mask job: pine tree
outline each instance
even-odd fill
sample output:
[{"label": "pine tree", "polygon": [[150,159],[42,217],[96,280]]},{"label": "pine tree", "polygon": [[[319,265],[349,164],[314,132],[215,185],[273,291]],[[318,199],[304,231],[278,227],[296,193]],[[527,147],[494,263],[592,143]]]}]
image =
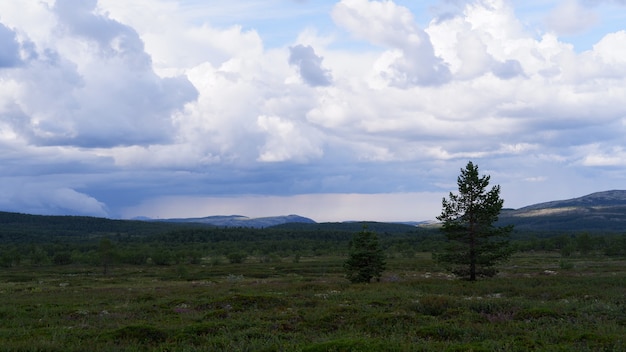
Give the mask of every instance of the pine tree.
[{"label": "pine tree", "polygon": [[473,281],[479,276],[488,277],[496,274],[495,265],[508,259],[512,252],[507,239],[512,230],[512,226],[502,227],[493,227],[505,202],[500,197],[500,186],[496,185],[487,191],[490,179],[488,175],[479,177],[478,167],[470,161],[457,179],[459,194],[455,195],[451,192],[448,200],[444,198],[442,202],[442,214],[436,218],[443,223],[442,230],[446,235],[448,242],[445,250],[441,253],[436,254],[437,261],[443,264],[452,272]]},{"label": "pine tree", "polygon": [[350,251],[348,260],[345,262],[344,267],[346,271],[347,277],[352,283],[366,283],[370,282],[372,278],[380,279],[382,273],[385,269],[386,264],[384,254],[379,244],[377,236],[374,232],[369,231],[365,225],[362,230],[355,234],[350,244]]}]

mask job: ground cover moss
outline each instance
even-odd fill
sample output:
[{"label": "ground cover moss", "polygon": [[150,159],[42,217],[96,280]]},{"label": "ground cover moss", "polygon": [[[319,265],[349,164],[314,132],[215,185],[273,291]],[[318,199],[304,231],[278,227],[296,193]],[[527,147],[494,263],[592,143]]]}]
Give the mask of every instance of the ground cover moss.
[{"label": "ground cover moss", "polygon": [[[504,272],[492,279],[471,283],[453,278],[433,266],[425,270],[407,270],[404,264],[412,259],[401,257],[389,259],[389,269],[379,283],[351,285],[344,277],[340,267],[341,257],[308,257],[295,264],[289,273],[277,272],[275,263],[222,264],[218,266],[188,264],[184,273],[194,278],[178,277],[181,268],[157,266],[117,266],[105,277],[96,268],[78,267],[9,268],[0,274],[0,346],[7,351],[57,350],[62,351],[98,350],[163,351],[282,351],[468,351],[529,351],[620,351],[625,349],[626,314],[623,290],[626,285],[626,267],[613,260],[586,258],[585,271],[555,269],[553,274],[544,274],[545,267],[554,268],[552,255],[547,255],[543,267],[540,252],[531,257],[521,255],[513,259],[514,272]],[[418,254],[419,267],[425,268],[429,256]],[[245,275],[248,265],[254,276]]]}]

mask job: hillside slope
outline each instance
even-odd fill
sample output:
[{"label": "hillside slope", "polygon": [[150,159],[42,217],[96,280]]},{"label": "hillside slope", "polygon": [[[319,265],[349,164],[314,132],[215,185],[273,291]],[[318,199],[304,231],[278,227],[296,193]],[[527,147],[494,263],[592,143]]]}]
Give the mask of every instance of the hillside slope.
[{"label": "hillside slope", "polygon": [[297,215],[275,216],[269,217],[251,218],[239,215],[231,215],[229,216],[211,216],[200,218],[187,218],[171,219],[157,220],[161,222],[186,223],[195,223],[208,224],[223,227],[237,227],[262,228],[291,223],[302,223],[315,224],[315,221],[311,219]]},{"label": "hillside slope", "polygon": [[595,232],[601,231],[610,232],[626,232],[626,190],[612,190],[610,191],[598,192],[577,198],[540,203],[514,210],[507,209],[502,211],[498,225],[506,225],[511,224],[515,225],[516,230],[578,232],[584,231]]},{"label": "hillside slope", "polygon": [[129,220],[115,220],[103,218],[80,216],[54,216],[25,214],[0,211],[0,243],[21,242],[29,241],[70,239],[74,241],[87,240],[94,237],[98,238],[104,235],[115,236],[145,236],[167,232],[185,227],[204,226],[197,224],[183,224],[163,223]]}]

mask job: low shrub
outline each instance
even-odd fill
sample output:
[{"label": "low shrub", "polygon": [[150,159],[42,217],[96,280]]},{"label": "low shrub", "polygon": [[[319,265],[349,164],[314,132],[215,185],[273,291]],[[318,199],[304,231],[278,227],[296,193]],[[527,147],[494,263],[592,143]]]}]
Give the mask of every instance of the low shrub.
[{"label": "low shrub", "polygon": [[546,318],[553,319],[561,318],[561,314],[549,308],[539,307],[534,308],[530,308],[521,310],[515,314],[515,318],[519,320],[533,320]]},{"label": "low shrub", "polygon": [[421,327],[416,330],[416,335],[422,338],[430,340],[456,340],[461,338],[465,333],[463,330],[457,327],[450,324],[443,324],[437,323],[437,324]]},{"label": "low shrub", "polygon": [[159,343],[165,341],[169,335],[166,332],[151,326],[141,325],[131,325],[110,332],[103,335],[104,338],[114,341],[125,340],[130,340],[141,343]]},{"label": "low shrub", "polygon": [[401,346],[394,345],[387,342],[358,338],[345,338],[343,339],[339,339],[313,344],[302,349],[303,352],[351,352],[355,351],[366,352],[370,351],[374,352],[385,351],[401,351]]},{"label": "low shrub", "polygon": [[418,301],[414,304],[412,308],[415,312],[426,315],[434,316],[438,316],[442,315],[449,309],[455,307],[455,302],[450,298],[446,296],[436,295],[429,295],[420,297]]}]

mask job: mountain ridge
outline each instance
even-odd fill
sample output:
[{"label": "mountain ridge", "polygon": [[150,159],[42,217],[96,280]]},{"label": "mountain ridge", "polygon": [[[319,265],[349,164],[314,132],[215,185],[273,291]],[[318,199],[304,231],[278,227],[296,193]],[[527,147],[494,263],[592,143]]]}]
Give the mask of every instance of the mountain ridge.
[{"label": "mountain ridge", "polygon": [[611,190],[607,191],[596,192],[580,197],[562,200],[551,201],[529,205],[515,210],[517,211],[524,211],[536,209],[555,208],[578,206],[599,206],[622,205],[626,205],[626,190]]},{"label": "mountain ridge", "polygon": [[[13,237],[25,235],[30,232],[78,234],[84,233],[86,228],[92,232],[105,233],[146,233],[165,230],[177,224],[184,226],[248,227],[255,228],[264,228],[288,224],[305,224],[314,225],[319,223],[309,218],[294,214],[288,215],[253,218],[241,215],[218,215],[196,218],[153,219],[144,218],[126,219],[128,220],[66,215],[40,215],[5,212],[0,211],[1,232],[8,233]],[[496,226],[513,225],[517,231],[546,232],[619,232],[626,233],[626,190],[611,190],[592,193],[576,198],[539,203],[516,209],[502,209]],[[415,227],[436,228],[440,224],[433,221],[407,221],[390,223]],[[353,222],[357,225],[368,220]],[[157,228],[159,223],[165,226]],[[350,223],[348,220],[341,223]]]},{"label": "mountain ridge", "polygon": [[575,198],[545,202],[531,205],[516,209],[506,209],[501,212],[498,225],[514,225],[517,230],[546,231],[606,231],[613,232],[626,231],[626,190],[610,190],[598,192]]},{"label": "mountain ridge", "polygon": [[176,223],[196,223],[205,224],[222,227],[242,227],[261,228],[274,226],[289,223],[316,223],[315,221],[309,218],[293,214],[288,215],[274,216],[252,218],[241,215],[216,215],[197,218],[177,218],[152,220],[152,221]]}]

